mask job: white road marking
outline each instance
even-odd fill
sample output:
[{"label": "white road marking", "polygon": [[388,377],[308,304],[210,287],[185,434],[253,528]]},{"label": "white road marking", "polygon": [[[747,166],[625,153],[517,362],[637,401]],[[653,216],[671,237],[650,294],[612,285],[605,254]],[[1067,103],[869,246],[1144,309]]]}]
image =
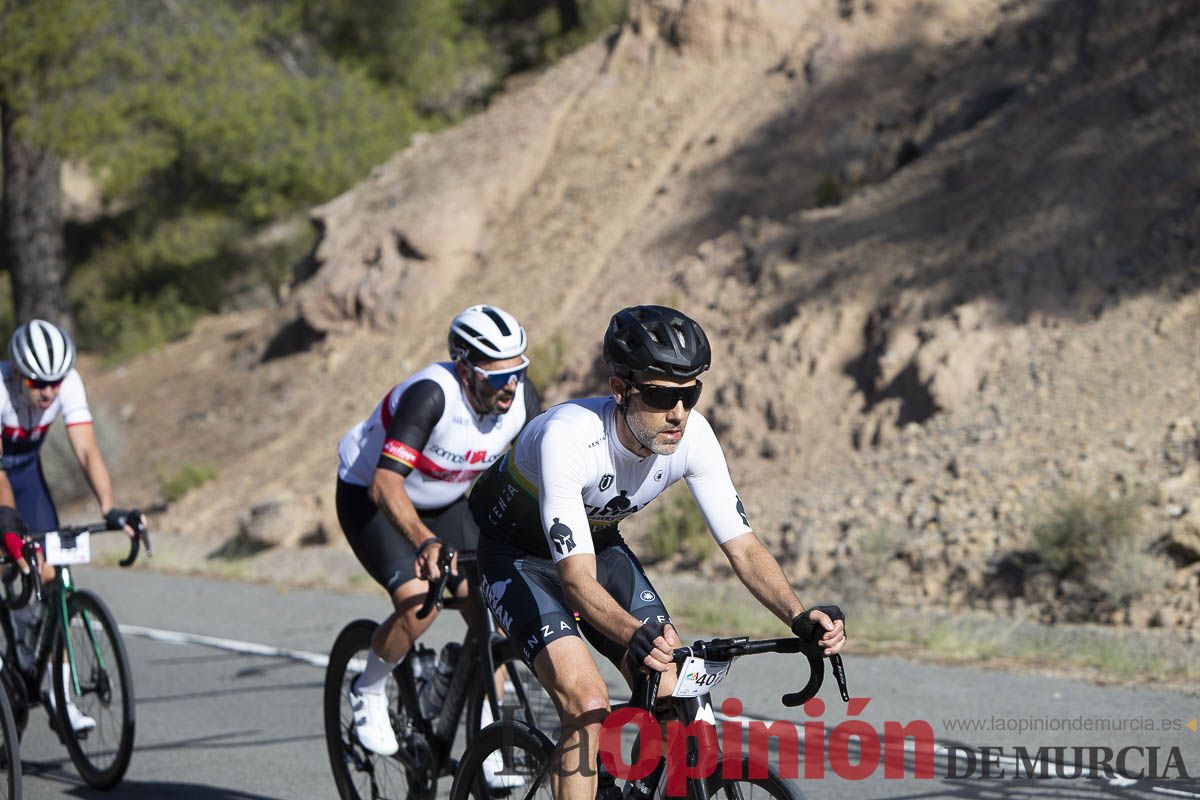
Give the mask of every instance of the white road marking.
[{"label": "white road marking", "polygon": [[134,636],[169,644],[203,646],[242,654],[281,658],[296,661],[323,669],[328,665],[328,656],[324,654],[216,637],[146,627],[134,625],[119,624],[122,635]]}]

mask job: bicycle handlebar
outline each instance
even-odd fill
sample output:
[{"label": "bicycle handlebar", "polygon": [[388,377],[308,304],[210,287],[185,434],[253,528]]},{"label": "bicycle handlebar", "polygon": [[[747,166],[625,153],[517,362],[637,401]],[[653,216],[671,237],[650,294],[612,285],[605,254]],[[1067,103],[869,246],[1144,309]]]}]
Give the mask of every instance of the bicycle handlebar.
[{"label": "bicycle handlebar", "polygon": [[[803,653],[808,661],[810,674],[805,686],[798,691],[784,694],[780,701],[787,707],[799,706],[816,696],[823,683],[825,671],[823,649],[815,642],[806,642],[794,636],[774,639],[758,640],[721,638],[696,641],[692,646],[673,649],[672,657],[675,663],[680,664],[687,658],[691,656],[721,661],[728,661],[738,656],[768,653]],[[649,711],[656,699],[661,673],[652,672],[639,683],[644,688],[640,697],[635,690],[634,703]],[[834,654],[829,660],[843,700],[848,702],[849,696],[844,667],[840,654]]]},{"label": "bicycle handlebar", "polygon": [[[22,547],[22,554],[31,569],[28,575],[21,574],[22,584],[20,593],[5,602],[13,610],[26,606],[34,596],[40,603],[43,599],[43,586],[40,573],[40,549],[37,543],[44,543],[48,534],[57,534],[68,547],[73,547],[76,538],[83,533],[99,533],[123,531],[123,528],[112,528],[105,522],[73,526],[61,526],[58,530],[29,533]],[[118,563],[123,567],[130,567],[137,559],[141,548],[144,544],[147,557],[153,556],[144,516],[140,510],[132,510],[126,519],[126,524],[134,529],[135,534],[131,539],[130,552]],[[5,554],[0,553],[0,562],[9,560]]]}]

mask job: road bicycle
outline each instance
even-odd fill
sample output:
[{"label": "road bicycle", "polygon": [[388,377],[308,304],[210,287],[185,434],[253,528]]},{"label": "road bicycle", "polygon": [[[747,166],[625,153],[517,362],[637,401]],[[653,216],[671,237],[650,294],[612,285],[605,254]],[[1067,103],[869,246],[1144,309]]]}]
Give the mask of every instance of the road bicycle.
[{"label": "road bicycle", "polygon": [[346,695],[363,668],[377,622],[361,619],[350,623],[339,633],[329,657],[324,690],[324,717],[327,749],[339,796],[345,800],[397,800],[404,797],[433,798],[440,778],[452,775],[458,763],[452,754],[464,710],[466,739],[470,740],[488,719],[518,718],[529,727],[557,735],[558,715],[551,701],[522,660],[516,646],[498,632],[486,607],[476,567],[475,551],[460,551],[457,561],[459,575],[466,575],[467,597],[446,596],[445,592],[455,549],[444,545],[439,560],[442,577],[431,584],[417,617],[424,619],[435,608],[466,609],[468,625],[454,673],[439,708],[431,709],[420,698],[425,679],[432,679],[427,666],[424,675],[414,674],[414,664],[428,663],[432,651],[417,644],[389,677],[386,688],[391,720],[400,748],[394,756],[381,756],[365,748],[356,737],[353,713]]},{"label": "road bicycle", "polygon": [[[797,707],[816,695],[824,679],[824,662],[818,645],[792,637],[752,641],[748,637],[707,639],[673,651],[673,661],[681,667],[673,696],[656,700],[660,673],[639,674],[630,703],[613,706],[614,715],[624,709],[639,709],[650,715],[648,722],[690,725],[699,721],[716,724],[708,691],[726,677],[735,658],[766,653],[804,653],[809,663],[809,680],[801,690],[782,696],[784,706]],[[489,726],[474,739],[461,758],[450,795],[451,800],[471,800],[552,798],[550,775],[555,740],[518,719],[504,719]],[[766,764],[764,754],[723,756],[715,733],[702,754],[696,738],[688,737],[685,759],[686,797],[698,800],[768,796],[780,800],[803,800],[803,795],[794,782],[783,779],[773,765]],[[661,756],[648,772],[618,787],[614,778],[599,767],[597,800],[663,797],[671,780],[672,758]],[[509,786],[499,793],[481,778],[483,762],[501,761]],[[829,659],[844,701],[849,699],[841,657],[836,655]],[[694,769],[702,757],[713,768],[707,778],[695,777],[706,770]],[[660,734],[659,725],[652,725],[656,741]],[[642,742],[634,742],[635,759]]]},{"label": "road bicycle", "polygon": [[[48,701],[41,688],[51,665],[65,664],[65,678],[49,680],[53,699],[50,722],[83,780],[96,789],[109,789],[121,781],[128,767],[134,746],[135,710],[131,668],[115,618],[99,596],[74,584],[71,566],[90,561],[90,535],[99,533],[123,532],[123,528],[112,529],[106,522],[79,526],[62,526],[57,530],[27,534],[22,553],[30,568],[29,574],[20,574],[6,552],[0,558],[12,568],[5,581],[6,595],[0,618],[7,643],[0,680],[11,699],[16,729],[23,733],[32,708]],[[44,603],[44,614],[33,626],[32,663],[21,666],[11,612],[28,604],[33,597]],[[133,510],[126,522],[135,531],[127,557],[118,563],[124,568],[136,562],[142,546],[151,555],[149,536],[142,513]],[[68,718],[68,703],[96,722],[94,727],[75,731]],[[56,566],[55,578],[47,585],[42,584],[39,567],[42,552],[47,562]]]}]

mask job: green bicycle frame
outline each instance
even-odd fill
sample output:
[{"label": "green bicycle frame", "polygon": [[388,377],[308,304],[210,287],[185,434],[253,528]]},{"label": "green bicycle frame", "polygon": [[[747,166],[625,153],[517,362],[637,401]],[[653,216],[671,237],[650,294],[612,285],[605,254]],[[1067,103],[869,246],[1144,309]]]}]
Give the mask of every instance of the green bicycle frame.
[{"label": "green bicycle frame", "polygon": [[[68,566],[62,565],[58,571],[60,584],[58,614],[62,624],[62,629],[68,660],[69,672],[71,676],[74,692],[77,696],[82,693],[76,666],[74,647],[69,631],[69,621],[67,605],[67,597],[75,591]],[[91,621],[87,612],[80,612],[90,642],[98,663],[102,671],[106,673],[108,669]]]}]

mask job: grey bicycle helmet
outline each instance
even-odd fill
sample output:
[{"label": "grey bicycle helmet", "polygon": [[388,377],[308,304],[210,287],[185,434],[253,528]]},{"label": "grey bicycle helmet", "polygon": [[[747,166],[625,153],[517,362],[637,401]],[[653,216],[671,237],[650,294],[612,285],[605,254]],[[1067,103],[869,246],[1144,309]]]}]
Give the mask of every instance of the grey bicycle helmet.
[{"label": "grey bicycle helmet", "polygon": [[74,365],[76,354],[75,346],[68,334],[56,324],[39,319],[34,319],[16,328],[10,340],[9,352],[12,363],[21,374],[30,379],[48,382],[62,381]]},{"label": "grey bicycle helmet", "polygon": [[645,305],[622,309],[612,317],[604,337],[603,358],[617,376],[628,378],[634,373],[685,380],[696,377],[709,368],[711,361],[711,351],[707,337],[698,323],[679,311],[664,306]]}]

